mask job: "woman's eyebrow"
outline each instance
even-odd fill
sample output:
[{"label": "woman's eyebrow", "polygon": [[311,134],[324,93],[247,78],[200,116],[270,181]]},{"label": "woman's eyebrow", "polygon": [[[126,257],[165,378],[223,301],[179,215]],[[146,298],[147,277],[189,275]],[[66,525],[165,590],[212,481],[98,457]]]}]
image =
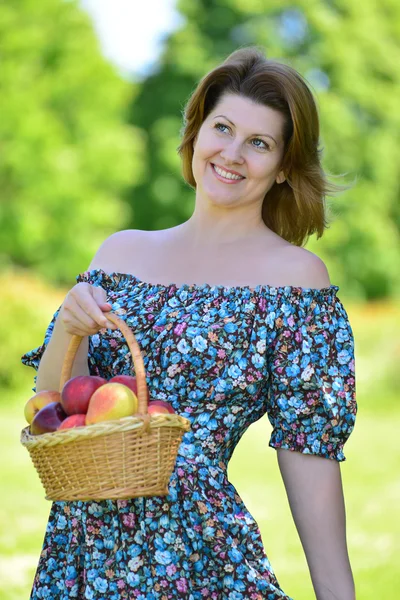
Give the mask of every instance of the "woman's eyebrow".
[{"label": "woman's eyebrow", "polygon": [[[270,134],[264,133],[255,133],[251,135],[258,136],[263,136],[271,138],[275,143],[277,145],[278,145],[276,140]],[[224,118],[234,126],[236,125],[229,119],[224,115],[217,115],[213,118],[222,117]]]}]

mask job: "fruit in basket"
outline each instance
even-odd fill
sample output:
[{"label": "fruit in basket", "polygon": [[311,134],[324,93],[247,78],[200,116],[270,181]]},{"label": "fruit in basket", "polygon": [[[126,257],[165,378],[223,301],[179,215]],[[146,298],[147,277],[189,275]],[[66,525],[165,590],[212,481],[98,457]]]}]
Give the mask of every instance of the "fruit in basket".
[{"label": "fruit in basket", "polygon": [[90,399],[89,405],[86,416],[86,425],[88,425],[104,421],[119,419],[124,417],[133,415],[138,409],[138,400],[136,394],[129,388],[122,383],[109,382],[97,389]]},{"label": "fruit in basket", "polygon": [[72,414],[74,415],[67,416],[61,423],[58,428],[58,430],[68,429],[71,428],[85,426],[86,424],[86,414]]},{"label": "fruit in basket", "polygon": [[48,404],[39,410],[33,419],[30,428],[31,435],[37,435],[56,431],[62,422],[67,416],[60,402],[53,402]]},{"label": "fruit in basket", "polygon": [[107,383],[107,380],[98,376],[82,375],[84,376],[76,376],[68,380],[63,387],[61,394],[61,403],[67,415],[79,414],[83,414],[87,412],[90,399],[94,392],[100,387]]},{"label": "fruit in basket", "polygon": [[148,412],[151,414],[162,414],[175,413],[175,412],[172,406],[168,402],[161,400],[153,400],[148,403]]},{"label": "fruit in basket", "polygon": [[137,381],[135,376],[123,375],[118,375],[113,377],[107,382],[112,383],[120,383],[125,385],[133,391],[136,396],[137,394]]},{"label": "fruit in basket", "polygon": [[48,390],[41,390],[29,399],[26,403],[24,409],[24,415],[28,423],[31,424],[35,415],[39,412],[40,409],[52,402],[60,402],[60,394],[58,391]]}]

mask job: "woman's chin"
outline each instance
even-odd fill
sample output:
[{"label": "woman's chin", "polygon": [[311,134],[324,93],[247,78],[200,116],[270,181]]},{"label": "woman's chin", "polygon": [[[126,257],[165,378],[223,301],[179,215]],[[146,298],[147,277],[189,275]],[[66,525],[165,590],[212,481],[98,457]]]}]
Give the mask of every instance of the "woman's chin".
[{"label": "woman's chin", "polygon": [[212,203],[218,203],[237,202],[238,198],[238,194],[234,192],[233,186],[226,186],[216,185],[212,182],[207,182],[202,188],[200,193],[209,199]]},{"label": "woman's chin", "polygon": [[208,199],[209,203],[217,205],[225,204],[223,205],[232,204],[237,204],[238,198],[231,194],[227,194],[221,193],[221,191],[210,190],[208,191],[204,191],[204,197]]}]

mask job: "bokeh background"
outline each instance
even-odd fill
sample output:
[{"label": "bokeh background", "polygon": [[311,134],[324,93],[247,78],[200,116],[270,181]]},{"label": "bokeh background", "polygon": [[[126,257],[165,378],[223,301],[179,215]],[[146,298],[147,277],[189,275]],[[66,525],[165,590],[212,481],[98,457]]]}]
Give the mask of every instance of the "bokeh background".
[{"label": "bokeh background", "polygon": [[[41,343],[51,317],[105,238],[118,229],[163,229],[189,219],[194,207],[194,192],[182,180],[177,150],[184,104],[200,78],[240,45],[263,45],[268,56],[291,64],[307,78],[318,100],[325,169],[339,177],[334,181],[353,184],[331,202],[334,221],[321,240],[311,238],[306,247],[323,258],[349,314],[356,341],[358,420],[341,467],[346,497],[348,544],[359,600],[399,597],[400,520],[397,512],[400,498],[399,461],[400,255],[400,3],[396,0],[148,0],[141,3],[127,0],[24,0],[0,4],[1,107],[0,126],[0,286],[3,306],[0,322],[0,477],[2,489],[0,511],[0,600],[21,600],[28,598],[50,508],[26,451],[19,445],[19,432],[24,427],[23,406],[32,393],[34,371],[21,365],[20,355]],[[287,502],[274,451],[267,446],[271,428],[266,417],[252,426],[242,439],[229,466],[229,478],[260,525],[266,551],[282,586],[295,600],[314,598],[306,562]]]}]

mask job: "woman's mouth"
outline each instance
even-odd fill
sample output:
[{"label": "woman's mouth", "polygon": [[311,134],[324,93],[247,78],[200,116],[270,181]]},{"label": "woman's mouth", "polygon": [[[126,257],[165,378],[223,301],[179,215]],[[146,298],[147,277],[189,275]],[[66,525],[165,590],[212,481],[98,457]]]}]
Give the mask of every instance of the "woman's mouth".
[{"label": "woman's mouth", "polygon": [[223,183],[233,184],[238,183],[244,179],[246,179],[244,177],[240,177],[236,175],[230,173],[216,166],[212,163],[210,163],[213,171],[218,180],[225,182]]}]

